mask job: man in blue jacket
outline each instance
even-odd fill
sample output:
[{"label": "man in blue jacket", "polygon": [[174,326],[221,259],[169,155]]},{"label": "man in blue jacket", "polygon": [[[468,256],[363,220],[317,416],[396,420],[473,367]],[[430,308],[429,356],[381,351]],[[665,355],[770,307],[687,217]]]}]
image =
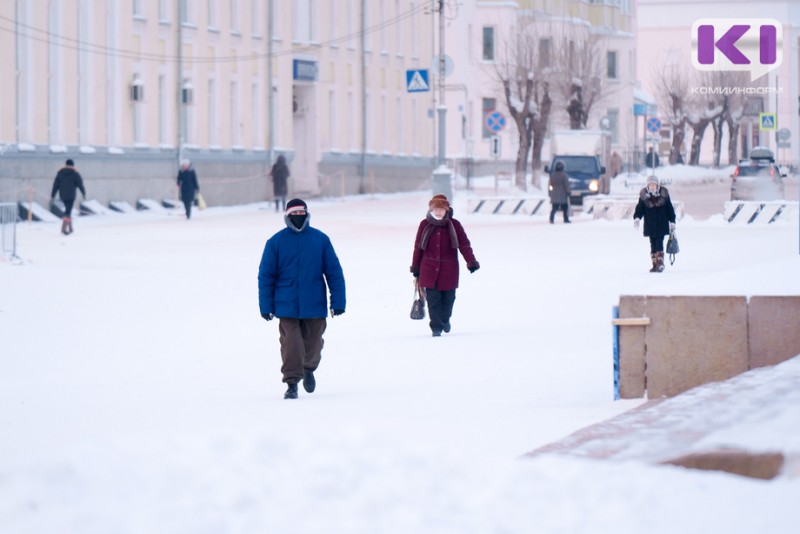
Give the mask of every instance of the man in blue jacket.
[{"label": "man in blue jacket", "polygon": [[346,305],[345,282],[341,266],[330,240],[326,234],[309,226],[310,216],[305,202],[299,198],[288,202],[284,217],[286,227],[272,236],[265,245],[259,269],[259,304],[261,316],[268,321],[278,316],[281,349],[283,381],[289,386],[283,398],[296,399],[298,395],[297,385],[302,379],[304,388],[309,394],[315,390],[314,372],[320,363],[328,306],[326,288],[330,289],[330,311],[333,317],[344,314]]}]

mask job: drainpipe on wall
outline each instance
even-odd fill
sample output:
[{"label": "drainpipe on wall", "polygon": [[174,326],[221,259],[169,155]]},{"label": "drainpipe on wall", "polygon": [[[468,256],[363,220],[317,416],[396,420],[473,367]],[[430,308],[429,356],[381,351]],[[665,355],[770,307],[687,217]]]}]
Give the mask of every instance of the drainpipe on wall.
[{"label": "drainpipe on wall", "polygon": [[176,86],[176,95],[178,126],[178,130],[177,135],[178,139],[177,148],[177,167],[180,167],[180,162],[183,158],[183,146],[185,138],[185,112],[183,102],[183,88],[182,67],[183,63],[182,54],[182,26],[183,16],[182,1],[177,1],[177,63]]},{"label": "drainpipe on wall", "polygon": [[15,5],[15,89],[15,135],[17,146],[20,142],[20,92],[20,47],[19,24],[20,11],[19,0],[16,0]]},{"label": "drainpipe on wall", "polygon": [[275,146],[274,139],[275,129],[274,110],[273,67],[273,45],[274,23],[274,7],[273,0],[268,0],[268,45],[267,68],[268,113],[268,134],[269,138],[268,149],[268,167],[272,165],[275,159],[274,154]]},{"label": "drainpipe on wall", "polygon": [[360,174],[359,193],[364,193],[366,190],[366,165],[367,135],[367,119],[366,70],[366,0],[361,0],[361,60],[362,102],[362,144],[359,176]]}]

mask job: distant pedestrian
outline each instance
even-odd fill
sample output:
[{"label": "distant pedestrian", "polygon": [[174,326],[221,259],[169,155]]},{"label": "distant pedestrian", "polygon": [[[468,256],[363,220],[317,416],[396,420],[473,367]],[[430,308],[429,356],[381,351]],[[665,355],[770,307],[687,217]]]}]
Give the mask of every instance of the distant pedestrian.
[{"label": "distant pedestrian", "polygon": [[472,274],[481,267],[474,255],[470,242],[461,223],[452,217],[453,212],[446,195],[435,195],[429,202],[427,216],[420,222],[416,235],[410,271],[418,280],[419,287],[424,288],[429,312],[429,324],[433,337],[440,337],[442,332],[448,333],[451,329],[450,321],[459,281],[459,271],[458,250],[466,261],[467,268]]},{"label": "distant pedestrian", "polygon": [[258,274],[259,306],[262,318],[269,321],[275,317],[279,317],[279,325],[283,381],[288,387],[284,395],[284,399],[296,399],[298,395],[297,383],[302,380],[304,389],[309,393],[315,390],[316,383],[314,373],[320,363],[328,310],[326,288],[330,290],[330,314],[335,317],[345,313],[346,299],[345,281],[342,268],[329,237],[322,232],[309,226],[310,217],[305,201],[293,198],[287,205],[284,217],[286,227],[269,238],[264,248]]},{"label": "distant pedestrian", "polygon": [[654,151],[652,145],[648,150],[646,157],[646,167],[650,168],[659,167],[660,165],[660,159],[657,153]]},{"label": "distant pedestrian", "polygon": [[621,172],[623,164],[622,158],[618,152],[614,151],[611,155],[609,161],[608,169],[608,173],[613,179]]},{"label": "distant pedestrian", "polygon": [[51,196],[51,203],[53,202],[57,192],[65,207],[62,222],[61,232],[66,236],[74,232],[73,228],[71,214],[77,194],[77,190],[79,189],[85,201],[86,193],[81,175],[76,171],[73,159],[67,159],[65,165],[57,172],[52,189]]},{"label": "distant pedestrian", "polygon": [[187,159],[182,159],[180,168],[177,179],[177,183],[180,193],[180,197],[185,207],[186,218],[190,220],[191,214],[191,207],[200,190],[195,170],[191,166],[191,162]]},{"label": "distant pedestrian", "polygon": [[570,223],[569,216],[569,197],[571,193],[568,176],[565,171],[565,165],[561,160],[555,163],[554,172],[551,173],[548,186],[548,190],[552,206],[549,220],[550,224],[554,224],[555,215],[559,210],[563,210],[563,219],[564,223]]},{"label": "distant pedestrian", "polygon": [[652,175],[647,178],[646,187],[640,191],[639,198],[634,214],[634,227],[638,229],[641,219],[644,219],[643,236],[649,237],[652,267],[649,272],[661,272],[665,269],[664,258],[664,237],[672,232],[675,228],[676,214],[667,188],[659,186],[657,176]]},{"label": "distant pedestrian", "polygon": [[275,211],[278,212],[279,208],[285,211],[286,207],[286,200],[288,193],[288,179],[290,172],[284,155],[279,155],[276,162],[272,167],[269,174],[272,178],[273,184],[273,191],[275,203]]}]

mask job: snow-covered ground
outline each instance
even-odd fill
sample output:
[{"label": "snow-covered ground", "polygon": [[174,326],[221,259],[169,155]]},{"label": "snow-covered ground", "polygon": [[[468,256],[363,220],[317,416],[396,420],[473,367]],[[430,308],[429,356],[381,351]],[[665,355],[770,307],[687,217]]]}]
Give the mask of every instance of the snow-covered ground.
[{"label": "snow-covered ground", "polygon": [[[347,314],[329,321],[316,393],[284,401],[276,322],[265,323],[258,314],[256,274],[264,241],[284,224],[268,204],[206,209],[187,222],[180,214],[113,214],[75,219],[75,235],[61,236],[56,223],[18,226],[18,263],[0,262],[0,533],[95,533],[416,532],[479,533],[800,532],[800,479],[785,476],[768,482],[675,467],[552,456],[522,457],[525,453],[639,405],[640,401],[613,401],[611,311],[621,294],[728,295],[800,295],[798,221],[779,222],[766,227],[729,226],[718,218],[680,223],[681,253],[664,274],[650,274],[648,241],[627,221],[596,221],[579,214],[572,225],[548,225],[545,217],[466,215],[466,195],[459,191],[454,204],[482,267],[475,275],[463,270],[450,334],[433,339],[425,323],[408,319],[413,289],[408,269],[416,227],[426,210],[428,193],[308,201],[313,225],[330,235],[344,268],[348,286]],[[760,421],[757,430],[797,444],[797,406],[788,405],[774,421]],[[744,438],[757,429],[744,426],[728,433],[727,443],[752,445]]]}]

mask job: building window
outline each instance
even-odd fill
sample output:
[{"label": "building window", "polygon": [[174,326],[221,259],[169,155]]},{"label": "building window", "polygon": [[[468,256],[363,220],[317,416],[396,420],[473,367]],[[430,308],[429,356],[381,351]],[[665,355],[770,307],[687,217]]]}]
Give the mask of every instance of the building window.
[{"label": "building window", "polygon": [[609,125],[609,130],[611,134],[611,142],[616,144],[618,140],[619,110],[615,108],[611,108],[613,109],[608,109],[607,114]]},{"label": "building window", "polygon": [[159,0],[159,21],[167,21],[170,19],[169,4],[169,0]]},{"label": "building window", "polygon": [[607,51],[607,75],[608,79],[618,79],[617,62],[617,51]]},{"label": "building window", "polygon": [[158,120],[159,122],[158,127],[159,145],[167,145],[167,118],[168,114],[167,107],[167,92],[165,75],[161,74],[158,78],[158,106],[159,116]]},{"label": "building window", "polygon": [[483,60],[488,61],[494,61],[495,57],[495,40],[494,36],[495,32],[493,27],[483,27],[482,36],[482,48],[483,52],[482,56]]},{"label": "building window", "polygon": [[208,81],[207,109],[208,115],[207,123],[208,129],[208,144],[211,146],[219,146],[219,138],[217,120],[217,108],[216,104],[217,100],[216,81],[212,79]]},{"label": "building window", "polygon": [[182,24],[191,24],[192,14],[190,9],[192,4],[189,0],[179,0],[180,21],[178,21]]},{"label": "building window", "polygon": [[133,13],[134,17],[142,18],[144,16],[142,4],[142,0],[133,0]]},{"label": "building window", "polygon": [[552,42],[550,38],[543,38],[539,40],[538,59],[538,66],[540,69],[550,67],[551,65],[551,54]]},{"label": "building window", "polygon": [[217,4],[218,0],[208,0],[207,9],[208,27],[213,28],[218,28],[218,8]]},{"label": "building window", "polygon": [[240,126],[239,114],[238,85],[236,81],[230,83],[230,114],[231,142],[234,147],[239,146],[241,142],[240,137],[239,124]]},{"label": "building window", "polygon": [[335,151],[338,147],[337,142],[338,138],[337,109],[335,92],[332,89],[329,93],[329,148]]},{"label": "building window", "polygon": [[239,10],[239,4],[238,0],[230,0],[229,8],[230,6],[230,29],[231,33],[240,33]]},{"label": "building window", "polygon": [[483,98],[482,101],[482,138],[487,139],[491,138],[494,133],[488,129],[485,118],[492,112],[496,110],[496,98]]}]

